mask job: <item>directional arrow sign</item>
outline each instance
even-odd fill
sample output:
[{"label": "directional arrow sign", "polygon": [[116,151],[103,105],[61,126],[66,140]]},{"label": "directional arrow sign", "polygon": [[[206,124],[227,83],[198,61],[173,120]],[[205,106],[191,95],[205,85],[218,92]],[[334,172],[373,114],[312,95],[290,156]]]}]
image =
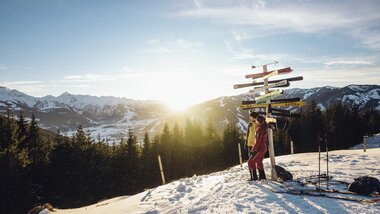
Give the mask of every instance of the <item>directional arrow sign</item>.
[{"label": "directional arrow sign", "polygon": [[288,81],[286,80],[285,80],[275,83],[265,86],[261,87],[258,87],[254,89],[249,91],[251,93],[256,93],[261,91],[265,91],[263,90],[276,87],[279,87],[288,85]]},{"label": "directional arrow sign", "polygon": [[[232,87],[235,89],[237,89],[247,87],[262,85],[265,83],[263,82],[258,82],[254,81],[251,83],[236,84]],[[268,81],[269,85],[271,83],[281,82],[279,81],[287,80],[288,82],[293,81],[298,81],[303,80],[303,77],[301,76],[296,77],[289,78],[274,80]]]},{"label": "directional arrow sign", "polygon": [[275,90],[273,91],[272,91],[266,94],[255,98],[256,102],[257,101],[268,98],[273,98],[281,95],[281,93],[282,95],[284,91],[282,90]]},{"label": "directional arrow sign", "polygon": [[286,98],[284,99],[271,99],[271,103],[286,102],[296,102],[301,100],[301,98]]},{"label": "directional arrow sign", "polygon": [[289,67],[281,69],[280,69],[267,72],[258,73],[254,74],[249,74],[244,77],[246,78],[250,78],[254,79],[263,77],[270,74],[270,73],[275,72],[276,72],[276,76],[278,74],[284,74],[292,72],[292,69]]},{"label": "directional arrow sign", "polygon": [[254,65],[251,66],[252,69],[265,66],[273,64],[277,64],[278,62],[279,61],[275,61],[273,62],[261,65],[256,66]]},{"label": "directional arrow sign", "polygon": [[270,122],[275,123],[276,123],[277,119],[276,121],[276,118],[266,118],[266,122],[268,123],[272,123]]},{"label": "directional arrow sign", "polygon": [[297,102],[287,102],[281,103],[263,104],[254,104],[240,105],[240,108],[243,109],[261,108],[265,108],[269,105],[271,105],[273,107],[280,107],[297,106],[304,106],[306,102],[300,101]]},{"label": "directional arrow sign", "polygon": [[[278,113],[272,112],[272,116],[278,116],[285,117],[300,118],[301,116],[301,114],[296,114],[288,113],[290,114],[282,113]],[[257,113],[266,115],[266,112],[257,112]],[[267,120],[266,120],[267,122],[269,121]],[[277,118],[272,118],[275,119]]]},{"label": "directional arrow sign", "polygon": [[269,110],[271,113],[278,112],[285,114],[290,114],[292,113],[288,110],[280,109],[273,108],[269,108]]}]

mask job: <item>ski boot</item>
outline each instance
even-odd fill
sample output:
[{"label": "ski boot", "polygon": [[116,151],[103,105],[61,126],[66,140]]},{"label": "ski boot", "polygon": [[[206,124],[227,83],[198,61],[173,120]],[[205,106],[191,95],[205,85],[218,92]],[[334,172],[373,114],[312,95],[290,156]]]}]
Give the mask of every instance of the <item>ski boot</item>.
[{"label": "ski boot", "polygon": [[266,180],[266,178],[265,171],[263,170],[258,170],[259,172],[259,176],[258,180],[260,181],[261,180]]},{"label": "ski boot", "polygon": [[251,169],[250,172],[250,180],[248,181],[253,181],[258,180],[258,178],[257,173],[255,169]]}]

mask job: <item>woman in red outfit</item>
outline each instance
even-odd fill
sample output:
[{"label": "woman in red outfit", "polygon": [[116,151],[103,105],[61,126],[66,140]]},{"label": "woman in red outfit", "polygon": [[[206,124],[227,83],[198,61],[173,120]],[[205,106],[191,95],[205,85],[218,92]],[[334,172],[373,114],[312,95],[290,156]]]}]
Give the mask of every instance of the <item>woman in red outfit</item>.
[{"label": "woman in red outfit", "polygon": [[[267,150],[267,123],[265,122],[265,118],[261,116],[257,116],[256,121],[256,141],[250,152],[251,152],[253,158],[248,159],[248,164],[249,168],[253,175],[255,175],[252,180],[257,180],[266,179],[265,171],[264,170],[263,161],[265,154]],[[259,174],[259,178],[257,178],[256,169],[257,167]]]}]

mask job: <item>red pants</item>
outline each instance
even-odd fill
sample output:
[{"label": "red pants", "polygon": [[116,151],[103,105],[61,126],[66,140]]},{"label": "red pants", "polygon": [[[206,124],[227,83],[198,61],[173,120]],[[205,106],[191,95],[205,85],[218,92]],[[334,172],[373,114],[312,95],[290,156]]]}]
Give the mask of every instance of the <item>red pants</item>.
[{"label": "red pants", "polygon": [[265,152],[258,152],[255,156],[250,158],[248,161],[248,166],[250,170],[255,170],[257,168],[259,170],[264,170],[263,161],[265,154]]}]

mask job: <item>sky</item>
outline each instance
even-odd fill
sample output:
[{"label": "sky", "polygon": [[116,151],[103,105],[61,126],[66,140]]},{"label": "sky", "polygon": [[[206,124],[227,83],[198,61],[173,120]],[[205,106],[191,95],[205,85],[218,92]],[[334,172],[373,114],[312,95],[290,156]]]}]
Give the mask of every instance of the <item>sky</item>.
[{"label": "sky", "polygon": [[73,94],[87,94],[97,96],[110,96],[124,97],[142,100],[161,100],[176,109],[223,96],[235,95],[247,92],[250,89],[233,89],[233,84],[252,82],[244,77],[247,74],[262,72],[261,68],[251,69],[251,65],[260,65],[278,60],[279,64],[267,66],[269,70],[291,67],[294,72],[272,79],[299,76],[303,76],[305,80],[291,83],[291,88],[308,88],[326,86],[342,87],[351,84],[380,84],[380,8],[380,0],[317,0],[181,0],[123,0],[0,0],[0,86],[18,90],[30,95],[41,97],[48,95],[58,96],[66,91]]}]

